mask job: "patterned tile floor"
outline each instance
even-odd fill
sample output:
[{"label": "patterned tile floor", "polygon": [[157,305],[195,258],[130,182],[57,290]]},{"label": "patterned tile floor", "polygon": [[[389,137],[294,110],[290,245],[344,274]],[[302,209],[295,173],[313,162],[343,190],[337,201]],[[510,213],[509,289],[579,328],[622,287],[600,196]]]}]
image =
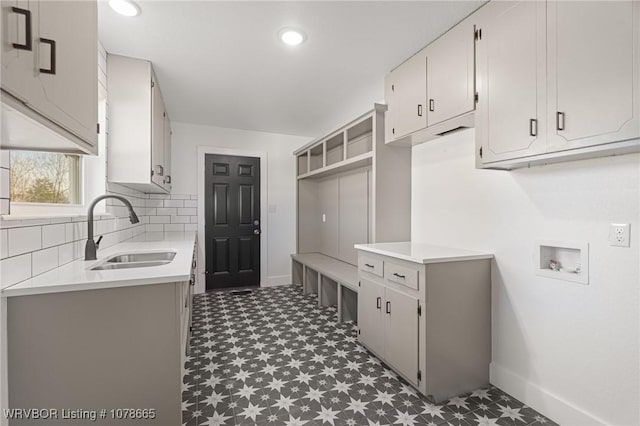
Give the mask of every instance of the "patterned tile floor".
[{"label": "patterned tile floor", "polygon": [[234,295],[227,291],[195,295],[193,307],[193,331],[190,356],[186,361],[183,389],[183,425],[284,425],[288,426],[311,425],[411,425],[500,426],[555,425],[552,421],[496,388],[491,387],[453,398],[441,405],[431,405],[357,342],[354,323],[336,323],[336,308],[319,308],[314,295],[304,295],[298,285],[253,290],[252,294]]}]

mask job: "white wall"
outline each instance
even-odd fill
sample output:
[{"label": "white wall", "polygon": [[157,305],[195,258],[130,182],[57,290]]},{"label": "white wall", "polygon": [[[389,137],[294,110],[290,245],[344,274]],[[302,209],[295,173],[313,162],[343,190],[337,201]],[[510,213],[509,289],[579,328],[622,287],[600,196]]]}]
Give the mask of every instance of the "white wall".
[{"label": "white wall", "polygon": [[[290,254],[295,252],[296,213],[295,208],[296,187],[295,182],[295,165],[293,151],[300,146],[309,141],[309,138],[294,136],[173,122],[172,151],[172,193],[197,194],[197,146],[205,146],[254,151],[263,151],[267,153],[267,200],[268,208],[267,226],[263,228],[263,234],[267,239],[267,265],[261,265],[267,268],[267,284],[280,284],[291,283]],[[200,241],[199,245],[202,251],[205,244]]]},{"label": "white wall", "polygon": [[[413,148],[412,165],[412,240],[451,246],[492,250],[496,257],[493,270],[492,382],[562,424],[583,424],[640,425],[639,359],[640,220],[640,154],[613,157],[517,170],[511,172],[474,169],[474,134],[472,128]],[[590,284],[586,285],[535,276],[533,269],[534,241],[539,239],[585,241],[590,244]],[[607,242],[609,222],[631,223],[631,248],[610,247]]]}]

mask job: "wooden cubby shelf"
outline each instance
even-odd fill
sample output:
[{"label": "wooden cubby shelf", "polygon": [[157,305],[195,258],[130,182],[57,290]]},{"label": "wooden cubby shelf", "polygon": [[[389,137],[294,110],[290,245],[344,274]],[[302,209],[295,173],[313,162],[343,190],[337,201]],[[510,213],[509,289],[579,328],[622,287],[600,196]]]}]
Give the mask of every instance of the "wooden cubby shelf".
[{"label": "wooden cubby shelf", "polygon": [[314,140],[294,152],[297,163],[297,253],[292,256],[292,272],[294,283],[303,284],[306,293],[318,293],[319,303],[323,305],[338,305],[341,320],[357,319],[357,255],[354,245],[361,244],[410,240],[411,148],[386,145],[384,139],[384,129],[386,105],[376,103],[373,109],[324,137]]}]

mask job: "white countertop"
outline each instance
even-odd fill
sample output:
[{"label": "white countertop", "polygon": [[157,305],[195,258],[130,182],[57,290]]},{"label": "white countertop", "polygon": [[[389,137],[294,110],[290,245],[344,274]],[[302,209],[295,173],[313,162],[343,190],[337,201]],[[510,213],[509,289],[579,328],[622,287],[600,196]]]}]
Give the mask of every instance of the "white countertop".
[{"label": "white countertop", "polygon": [[482,259],[490,259],[494,257],[493,253],[485,252],[480,252],[462,249],[432,245],[424,243],[408,242],[397,242],[393,243],[359,244],[354,245],[356,249],[404,260],[411,262],[423,264],[449,262]]},{"label": "white countertop", "polygon": [[[82,258],[73,262],[4,289],[1,293],[2,297],[6,297],[85,290],[101,289],[117,287],[188,281],[190,277],[194,245],[196,236],[196,232],[156,232],[154,233],[144,233],[108,248],[98,250],[98,259],[93,261],[86,261]],[[119,254],[142,251],[176,251],[176,256],[169,264],[158,266],[113,270],[101,270],[91,271],[92,267],[104,262],[107,257]]]}]

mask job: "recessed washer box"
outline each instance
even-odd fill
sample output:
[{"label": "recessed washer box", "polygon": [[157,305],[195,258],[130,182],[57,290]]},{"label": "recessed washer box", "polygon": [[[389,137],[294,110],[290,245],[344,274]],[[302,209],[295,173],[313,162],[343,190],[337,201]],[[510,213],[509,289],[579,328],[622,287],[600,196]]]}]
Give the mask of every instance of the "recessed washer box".
[{"label": "recessed washer box", "polygon": [[535,242],[534,253],[534,268],[536,275],[551,278],[584,284],[589,284],[589,244],[585,242],[569,241],[540,240]]}]

